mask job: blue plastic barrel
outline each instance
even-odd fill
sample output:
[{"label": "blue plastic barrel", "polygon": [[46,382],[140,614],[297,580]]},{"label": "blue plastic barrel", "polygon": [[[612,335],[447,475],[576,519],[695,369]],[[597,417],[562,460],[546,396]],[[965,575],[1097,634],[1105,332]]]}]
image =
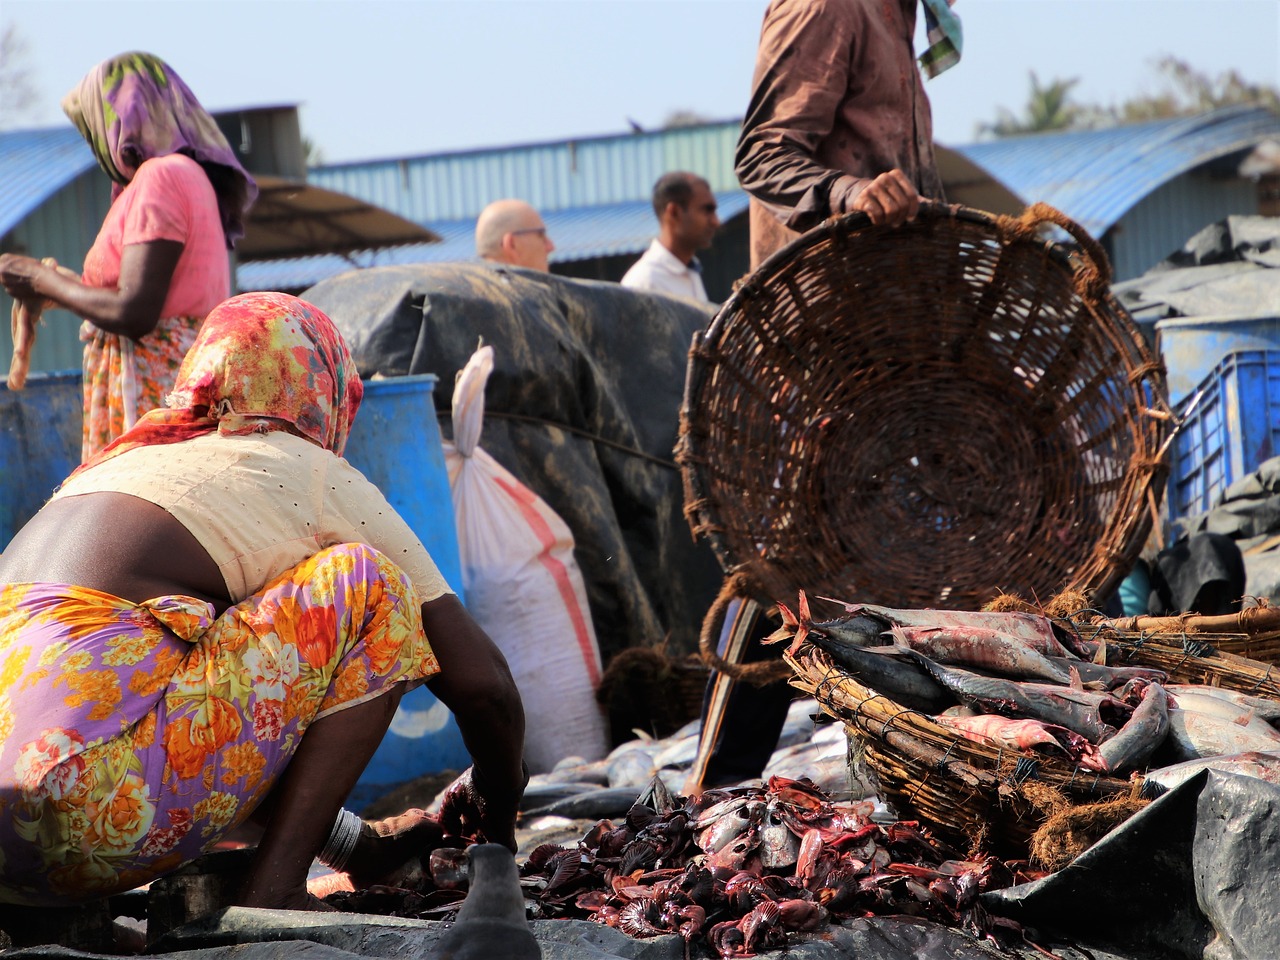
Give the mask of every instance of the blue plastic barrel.
[{"label": "blue plastic barrel", "polygon": [[[349,462],[377,485],[427,548],[450,586],[461,596],[461,564],[452,502],[433,397],[437,376],[428,374],[365,381],[365,396],[357,413],[344,455]],[[388,733],[357,784],[348,804],[356,809],[405,781],[445,770],[463,770],[471,761],[453,716],[423,685],[403,697]]]},{"label": "blue plastic barrel", "polygon": [[43,505],[56,488],[80,462],[83,416],[82,381],[80,371],[45,374],[30,374],[24,390],[16,392],[0,385],[0,552],[4,549],[20,529]]}]

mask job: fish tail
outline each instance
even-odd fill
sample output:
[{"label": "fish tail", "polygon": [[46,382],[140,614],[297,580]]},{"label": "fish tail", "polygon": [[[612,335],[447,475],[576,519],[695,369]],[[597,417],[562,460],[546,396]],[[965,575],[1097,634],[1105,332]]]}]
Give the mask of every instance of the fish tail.
[{"label": "fish tail", "polygon": [[[779,602],[777,605],[783,620],[783,628],[763,640],[762,643],[773,643],[780,642],[788,637],[787,631],[794,629],[794,636],[786,651],[787,655],[794,656],[809,633],[808,621],[799,619],[786,605]],[[803,594],[801,596],[803,602]]]}]

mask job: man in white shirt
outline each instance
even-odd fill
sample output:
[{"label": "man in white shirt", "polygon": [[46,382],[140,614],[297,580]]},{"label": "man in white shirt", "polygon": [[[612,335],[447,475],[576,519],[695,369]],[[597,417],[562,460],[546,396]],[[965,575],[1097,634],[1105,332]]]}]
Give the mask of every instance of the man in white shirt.
[{"label": "man in white shirt", "polygon": [[548,257],[555,247],[539,214],[531,205],[519,199],[502,199],[489,204],[480,214],[476,227],[476,252],[482,259],[545,272],[549,270]]},{"label": "man in white shirt", "polygon": [[698,251],[708,249],[720,225],[715,198],[706,179],[687,172],[672,172],[662,176],[654,186],[653,204],[660,226],[659,235],[642,256],[627,272],[621,280],[623,286],[681,296],[703,302],[709,302],[703,283],[696,255]]}]

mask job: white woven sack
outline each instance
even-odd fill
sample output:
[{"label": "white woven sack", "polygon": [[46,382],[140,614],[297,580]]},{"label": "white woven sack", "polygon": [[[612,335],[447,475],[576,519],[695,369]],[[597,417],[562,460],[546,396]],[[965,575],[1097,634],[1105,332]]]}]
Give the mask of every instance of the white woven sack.
[{"label": "white woven sack", "polygon": [[581,573],[574,557],[572,532],[552,508],[477,445],[483,425],[485,385],[493,367],[493,347],[480,347],[458,375],[453,396],[453,442],[443,443],[456,520],[467,609],[505,654],[522,697],[526,716],[525,759],[532,773],[546,772],[567,755],[596,761],[608,753],[605,718],[594,696],[601,677],[601,661]]}]

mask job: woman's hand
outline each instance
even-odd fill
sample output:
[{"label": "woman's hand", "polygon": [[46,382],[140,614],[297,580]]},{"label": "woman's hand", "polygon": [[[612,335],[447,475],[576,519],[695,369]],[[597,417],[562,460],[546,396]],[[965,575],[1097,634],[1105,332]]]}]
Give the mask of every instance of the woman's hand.
[{"label": "woman's hand", "polygon": [[43,294],[35,286],[40,275],[50,273],[52,269],[35,258],[17,254],[2,254],[0,258],[0,283],[8,294],[16,299],[31,300],[43,300]]},{"label": "woman's hand", "polygon": [[514,831],[519,804],[524,788],[528,781],[528,769],[523,766],[523,782],[516,793],[488,783],[472,766],[448,787],[441,803],[440,822],[447,832],[477,842],[489,842],[503,844],[514,852],[517,848]]}]

